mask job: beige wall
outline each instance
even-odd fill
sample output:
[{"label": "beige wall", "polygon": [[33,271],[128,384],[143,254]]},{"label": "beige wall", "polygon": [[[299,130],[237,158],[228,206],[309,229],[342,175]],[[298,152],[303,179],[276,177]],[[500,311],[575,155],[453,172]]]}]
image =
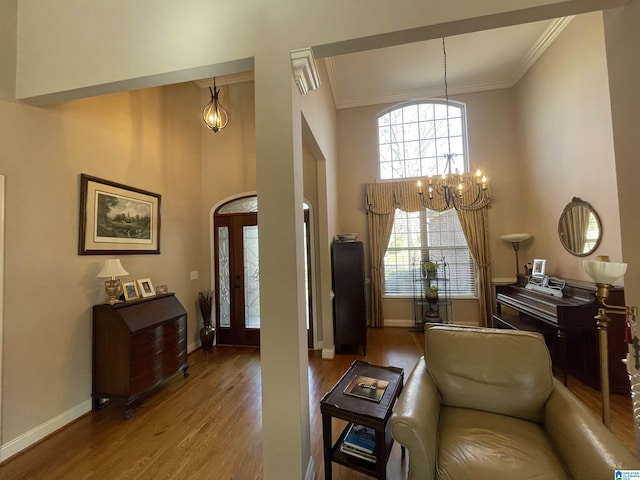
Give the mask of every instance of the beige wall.
[{"label": "beige wall", "polygon": [[558,219],[566,204],[575,196],[589,202],[600,216],[603,226],[602,244],[594,254],[609,254],[612,261],[621,261],[620,221],[607,72],[602,16],[599,12],[576,17],[561,35],[522,79],[515,88],[522,145],[521,154],[523,185],[522,228],[535,236],[533,240],[522,244],[521,263],[526,259],[543,258],[547,260],[547,274],[587,280],[588,276],[583,271],[581,259],[570,254],[561,245],[557,231]]},{"label": "beige wall", "polygon": [[13,100],[15,97],[16,75],[17,39],[17,0],[5,0],[2,5],[0,19],[0,60],[2,63],[2,68],[0,68],[0,100]]},{"label": "beige wall", "polygon": [[[220,100],[230,117],[228,128],[215,133],[202,126],[202,225],[210,225],[213,210],[229,199],[256,192],[255,98],[253,80],[221,86]],[[303,109],[308,129],[305,138],[303,153],[303,181],[304,197],[312,206],[312,231],[315,260],[314,273],[316,323],[316,337],[321,342],[323,338],[323,330],[332,326],[332,305],[323,300],[328,297],[331,286],[330,265],[322,259],[328,258],[328,233],[327,219],[333,219],[335,212],[327,206],[327,198],[335,205],[332,192],[327,192],[326,170],[328,164],[330,171],[335,163],[335,116],[326,71],[320,61],[321,88],[311,92],[303,98]],[[204,274],[213,288],[214,280],[211,276],[213,257],[211,253],[211,230],[205,227],[202,240],[203,248],[209,259]],[[204,89],[201,93],[201,105],[206,104],[210,98],[209,90]]]},{"label": "beige wall", "polygon": [[4,445],[31,430],[81,405],[87,405],[91,390],[91,306],[106,300],[103,281],[95,277],[105,260],[105,256],[78,256],[77,249],[80,172],[162,194],[161,255],[121,255],[122,264],[131,275],[123,279],[150,278],[154,284],[167,284],[189,312],[189,344],[197,343],[195,298],[200,282],[189,282],[189,271],[201,269],[200,232],[200,124],[193,112],[199,110],[199,91],[192,83],[76,101],[45,108],[36,108],[8,102],[0,102],[0,173],[6,175],[6,250],[4,330],[2,440]]},{"label": "beige wall", "polygon": [[628,263],[628,268],[625,278],[625,298],[628,305],[640,306],[640,250],[638,246],[640,231],[638,200],[638,180],[640,176],[640,163],[637,156],[640,151],[640,137],[637,132],[640,121],[640,96],[638,92],[637,80],[640,76],[640,64],[636,46],[640,44],[640,1],[632,0],[627,7],[613,10],[605,13],[605,24],[607,57],[611,95],[612,122],[614,127],[614,138],[622,243],[622,260]]},{"label": "beige wall", "polygon": [[307,191],[308,175],[314,178],[317,202],[314,214],[315,237],[318,241],[315,245],[316,277],[315,301],[317,317],[316,322],[317,339],[322,341],[323,355],[330,358],[333,356],[333,309],[331,293],[331,277],[330,244],[337,230],[336,224],[338,215],[336,171],[338,159],[337,152],[337,139],[336,114],[325,62],[316,62],[320,79],[320,85],[318,89],[308,92],[302,99],[303,133],[303,143],[315,160],[315,176],[304,170],[305,196]]},{"label": "beige wall", "polygon": [[[293,212],[301,197],[301,147],[298,143],[300,100],[291,94],[288,50],[302,46],[341,42],[335,48],[365,48],[376,42],[391,44],[410,33],[385,34],[415,27],[413,40],[485,27],[496,21],[508,23],[519,17],[518,9],[551,4],[554,8],[529,10],[525,15],[530,20],[572,13],[581,8],[621,5],[624,1],[578,2],[534,0],[498,0],[490,2],[443,2],[413,0],[398,5],[391,17],[381,0],[373,1],[364,12],[359,4],[333,0],[328,3],[306,3],[276,2],[265,6],[259,2],[224,3],[198,2],[189,5],[167,4],[161,6],[150,0],[114,3],[106,0],[91,2],[71,1],[48,6],[37,0],[20,1],[17,80],[19,97],[40,101],[148,86],[205,76],[235,67],[227,63],[255,57],[256,71],[256,131],[257,183],[269,204],[263,215],[268,228],[260,242],[273,256],[261,271],[265,282],[286,286],[266,300],[264,313],[275,322],[263,351],[265,403],[262,416],[270,421],[264,430],[265,458],[265,478],[300,478],[308,459],[308,408],[304,407],[306,372],[300,338],[290,334],[298,325],[300,296],[296,291],[299,238],[295,238],[297,220],[293,214],[277,219],[278,212]],[[10,127],[1,131],[10,147],[0,154],[0,166],[10,157],[20,157],[26,164],[46,155],[65,171],[66,149],[40,148],[43,128],[59,124],[50,111],[34,111],[25,106],[3,106],[0,122]],[[7,317],[11,309],[11,336],[5,327],[5,343],[20,345],[11,349],[11,362],[26,360],[18,351],[32,338],[15,330],[24,312],[14,299],[10,309],[6,304]],[[11,421],[11,435],[35,423],[22,414],[28,409],[17,406],[12,396],[10,408],[4,403],[5,418],[15,412],[20,415]],[[23,217],[24,207],[16,202],[14,181],[8,176],[7,194],[8,200],[7,228],[11,228],[10,218]],[[76,197],[69,194],[78,188],[57,170],[48,177],[62,183],[54,188],[66,201]],[[163,182],[154,175],[142,175],[134,165],[127,172],[132,183],[140,181],[159,191]],[[33,389],[33,381],[21,388],[12,372],[8,375],[5,350],[5,402],[14,386],[21,395]],[[42,416],[51,417],[75,402],[54,398],[48,400]],[[7,296],[26,284],[13,258],[6,280],[16,282]],[[55,251],[68,251],[69,262],[75,257],[69,250],[76,236],[67,232],[53,246]],[[506,15],[483,18],[438,29],[434,24],[502,12]],[[7,257],[24,258],[24,249],[18,249],[12,232],[8,236]],[[66,357],[54,354],[45,370],[62,371]],[[57,346],[66,352],[77,343],[70,340],[73,334],[66,331]],[[11,47],[0,51],[3,66],[13,67]],[[294,430],[280,428],[291,423],[290,411],[301,411]],[[79,381],[76,375],[57,375],[63,386]],[[70,317],[56,295],[46,297],[60,307],[65,322]],[[47,260],[35,273],[58,273]],[[15,2],[4,3],[1,11],[15,17]],[[294,239],[283,246],[277,236],[284,230]],[[287,399],[286,406],[268,401],[270,394]],[[210,29],[210,18],[224,17],[217,30]],[[77,228],[68,216],[61,217],[70,232]],[[335,173],[327,164],[326,192]],[[77,368],[87,368],[85,345]],[[82,294],[81,287],[74,287],[73,308],[78,309],[77,294]],[[18,148],[18,142],[36,134],[38,139]],[[204,237],[198,232],[193,243],[197,252]],[[111,142],[96,158],[109,157]],[[285,341],[276,342],[278,332],[288,332]],[[43,223],[48,227],[60,227],[47,218]],[[194,189],[179,192],[188,200]],[[22,175],[20,186],[35,176]],[[81,121],[74,128],[82,132],[87,128]],[[628,26],[623,37],[635,39]],[[188,214],[181,210],[177,216],[184,222]],[[164,181],[173,185],[176,173]],[[283,177],[291,187],[281,189]],[[198,121],[194,114],[184,124]],[[116,168],[115,174],[124,175],[123,169]],[[21,233],[28,233],[29,227],[20,227]],[[35,318],[26,322],[35,328]],[[349,41],[372,35],[360,42]],[[26,373],[35,373],[36,367],[27,369]],[[626,194],[635,191],[628,184]],[[188,145],[199,145],[199,138]],[[288,368],[283,376],[281,365]],[[31,316],[33,307],[25,309]],[[151,270],[142,264],[140,270]]]},{"label": "beige wall", "polygon": [[[437,0],[407,0],[394,6],[393,15],[389,15],[388,4],[383,0],[370,0],[364,10],[360,3],[329,0],[322,2],[303,2],[277,1],[266,4],[258,0],[239,2],[212,2],[198,1],[187,4],[141,0],[134,3],[106,0],[58,2],[55,7],[47,8],[40,0],[21,0],[18,20],[21,33],[18,52],[18,99],[65,92],[63,96],[86,95],[85,88],[95,88],[102,93],[127,88],[121,81],[130,80],[137,88],[158,85],[156,75],[163,75],[163,83],[170,83],[224,73],[225,63],[253,57],[264,47],[267,61],[286,54],[291,49],[309,46],[324,46],[324,50],[336,53],[442,36],[445,31],[439,24],[462,19],[471,19],[463,24],[449,25],[446,34],[492,28],[524,20],[518,9],[528,9],[528,19],[552,18],[588,8],[594,9],[623,4],[625,0],[601,0],[588,3],[562,0],[506,0],[451,2],[444,3]],[[224,19],[212,29],[210,19]],[[184,78],[184,74],[190,71],[199,77]]]},{"label": "beige wall", "polygon": [[[490,176],[493,199],[489,213],[490,229],[490,246],[493,259],[493,276],[508,276],[514,273],[513,251],[501,243],[498,237],[503,233],[511,233],[519,228],[521,210],[519,197],[520,183],[517,160],[519,156],[516,148],[512,94],[510,90],[504,89],[450,97],[466,104],[468,119],[468,138],[470,163],[473,170],[480,168]],[[380,105],[338,110],[338,140],[339,158],[337,179],[338,189],[338,202],[341,207],[338,222],[341,232],[359,232],[362,240],[367,244],[367,221],[364,206],[364,184],[376,181],[378,173],[376,117],[391,105]],[[412,300],[387,299],[383,304],[384,318],[391,324],[413,320]],[[479,319],[477,302],[454,301],[453,320],[458,323],[477,323]]]}]

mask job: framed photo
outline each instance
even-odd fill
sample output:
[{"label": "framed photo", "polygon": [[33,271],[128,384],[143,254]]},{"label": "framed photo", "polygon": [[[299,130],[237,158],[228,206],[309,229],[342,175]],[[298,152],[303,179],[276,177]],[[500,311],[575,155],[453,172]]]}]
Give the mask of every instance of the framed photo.
[{"label": "framed photo", "polygon": [[156,295],[156,293],[151,281],[148,277],[144,279],[137,279],[138,288],[139,294],[144,298]]},{"label": "framed photo", "polygon": [[160,213],[161,195],[90,176],[81,173],[79,248],[79,255],[145,254],[160,254]]},{"label": "framed photo", "polygon": [[542,277],[546,274],[545,273],[546,260],[542,259],[534,259],[532,267],[532,276],[537,277]]},{"label": "framed photo", "polygon": [[164,294],[168,293],[168,286],[166,285],[157,285],[155,289],[157,295],[158,294]]},{"label": "framed photo", "polygon": [[134,281],[123,281],[122,284],[123,289],[124,297],[126,301],[134,300],[139,298],[139,293],[136,285]]}]

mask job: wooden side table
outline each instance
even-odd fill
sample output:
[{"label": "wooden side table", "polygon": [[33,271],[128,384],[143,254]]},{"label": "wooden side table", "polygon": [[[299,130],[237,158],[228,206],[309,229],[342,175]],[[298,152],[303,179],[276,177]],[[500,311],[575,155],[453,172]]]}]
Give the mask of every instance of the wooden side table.
[{"label": "wooden side table", "polygon": [[[402,368],[377,366],[360,360],[355,360],[347,371],[334,386],[320,401],[320,408],[322,416],[325,475],[325,480],[332,480],[332,461],[381,480],[386,480],[386,464],[393,445],[393,438],[388,428],[388,421],[391,415],[393,406],[403,387],[404,374]],[[375,464],[341,452],[340,447],[349,427],[354,423],[372,428],[375,432],[376,442],[376,460]],[[384,380],[389,382],[379,403],[374,401],[345,394],[344,391],[353,379],[359,375]],[[332,417],[346,420],[348,424],[339,437],[336,443],[332,445]],[[401,446],[402,456],[406,453]]]}]

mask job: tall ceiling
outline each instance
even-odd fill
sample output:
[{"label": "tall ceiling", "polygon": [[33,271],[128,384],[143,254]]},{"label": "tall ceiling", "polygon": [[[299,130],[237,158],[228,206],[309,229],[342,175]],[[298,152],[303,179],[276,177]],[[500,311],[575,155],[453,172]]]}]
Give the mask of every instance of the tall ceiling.
[{"label": "tall ceiling", "polygon": [[[336,108],[347,108],[385,103],[408,101],[444,95],[444,54],[446,49],[447,82],[449,94],[456,94],[513,87],[571,21],[573,17],[561,18],[447,37],[444,46],[442,39],[438,39],[324,58],[325,63]],[[218,86],[254,79],[251,71],[215,79]],[[212,84],[211,78],[195,82],[202,88],[206,88]]]},{"label": "tall ceiling", "polygon": [[463,93],[512,87],[524,74],[569,23],[572,17],[568,17],[449,37],[445,39],[444,50],[442,39],[433,40],[338,56],[325,59],[335,102],[337,109],[391,102],[407,101],[422,98],[444,95],[444,53],[446,49],[447,81],[449,94]]}]

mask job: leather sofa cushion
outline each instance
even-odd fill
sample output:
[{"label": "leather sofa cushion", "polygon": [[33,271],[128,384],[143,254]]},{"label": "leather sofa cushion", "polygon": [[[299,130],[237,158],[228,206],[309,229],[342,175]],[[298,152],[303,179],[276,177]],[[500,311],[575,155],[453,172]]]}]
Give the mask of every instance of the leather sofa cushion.
[{"label": "leather sofa cushion", "polygon": [[523,478],[553,480],[560,479],[566,480],[571,478],[559,460],[542,426],[536,423],[525,420],[487,412],[459,408],[443,407],[441,411],[439,446],[436,479],[443,480],[460,480],[464,479],[483,480],[510,480]]},{"label": "leather sofa cushion", "polygon": [[491,329],[435,326],[425,329],[425,354],[427,367],[441,395],[443,405],[483,410],[540,422],[544,419],[544,405],[553,389],[553,378],[549,353],[542,336],[536,333],[504,330],[497,332]]}]

